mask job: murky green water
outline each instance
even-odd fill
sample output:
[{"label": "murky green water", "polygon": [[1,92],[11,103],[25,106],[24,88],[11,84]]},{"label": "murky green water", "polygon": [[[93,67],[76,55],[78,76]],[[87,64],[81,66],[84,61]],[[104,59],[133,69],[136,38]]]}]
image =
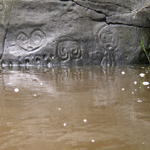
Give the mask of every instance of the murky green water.
[{"label": "murky green water", "polygon": [[149,150],[150,148],[150,85],[148,85],[150,81],[150,73],[147,67],[131,67],[102,68],[102,67],[61,68],[41,69],[34,69],[32,68],[28,70],[22,69],[0,69],[0,150],[84,150]]}]

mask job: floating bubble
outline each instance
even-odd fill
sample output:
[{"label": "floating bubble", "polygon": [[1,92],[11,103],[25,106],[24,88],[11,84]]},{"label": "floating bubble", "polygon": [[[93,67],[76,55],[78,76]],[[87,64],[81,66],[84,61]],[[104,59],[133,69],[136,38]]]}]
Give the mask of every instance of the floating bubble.
[{"label": "floating bubble", "polygon": [[87,121],[87,119],[84,119],[83,122],[86,123]]},{"label": "floating bubble", "polygon": [[121,74],[124,75],[126,74],[125,71],[122,71]]},{"label": "floating bubble", "polygon": [[139,77],[144,77],[146,75],[143,73],[138,74],[141,76]]},{"label": "floating bubble", "polygon": [[94,139],[90,141],[93,143],[96,141]]},{"label": "floating bubble", "polygon": [[141,84],[145,85],[149,85],[149,82],[144,82]]},{"label": "floating bubble", "polygon": [[20,89],[16,88],[15,87],[14,92],[18,93],[16,92],[19,92],[19,90]]},{"label": "floating bubble", "polygon": [[61,109],[62,108],[58,108],[59,112]]},{"label": "floating bubble", "polygon": [[143,101],[139,99],[138,100],[137,102],[140,103]]},{"label": "floating bubble", "polygon": [[66,124],[65,122],[63,125],[64,127],[68,125]]},{"label": "floating bubble", "polygon": [[122,91],[125,91],[125,88],[122,88]]}]

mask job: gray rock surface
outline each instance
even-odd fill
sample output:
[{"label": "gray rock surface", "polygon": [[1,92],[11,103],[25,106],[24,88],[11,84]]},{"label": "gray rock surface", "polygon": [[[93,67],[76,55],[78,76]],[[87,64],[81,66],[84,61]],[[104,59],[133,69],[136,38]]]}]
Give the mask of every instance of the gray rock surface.
[{"label": "gray rock surface", "polygon": [[108,66],[132,64],[140,64],[148,62],[140,44],[140,38],[142,38],[146,48],[147,48],[150,43],[150,4],[149,0],[74,0],[4,0],[0,0],[0,59],[2,66],[25,65],[27,66],[32,65],[41,65],[50,67],[60,65],[104,65]]}]

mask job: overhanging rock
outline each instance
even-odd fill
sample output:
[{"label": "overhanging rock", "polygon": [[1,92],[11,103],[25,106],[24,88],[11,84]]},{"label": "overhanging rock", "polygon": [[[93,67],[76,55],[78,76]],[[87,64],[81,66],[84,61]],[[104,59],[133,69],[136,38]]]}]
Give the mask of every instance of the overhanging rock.
[{"label": "overhanging rock", "polygon": [[49,67],[59,65],[102,65],[111,66],[117,65],[146,63],[147,61],[140,42],[140,38],[142,38],[146,48],[149,46],[150,32],[150,4],[149,0],[134,0],[134,2],[131,0],[126,1],[122,0],[47,0],[0,0],[0,59],[3,66],[24,65],[41,65]]}]

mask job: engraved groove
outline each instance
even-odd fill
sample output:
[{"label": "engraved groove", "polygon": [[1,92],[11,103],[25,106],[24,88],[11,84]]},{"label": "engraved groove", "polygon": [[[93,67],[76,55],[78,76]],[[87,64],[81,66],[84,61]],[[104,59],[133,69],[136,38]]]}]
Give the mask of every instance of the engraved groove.
[{"label": "engraved groove", "polygon": [[78,60],[82,59],[82,51],[80,45],[78,41],[71,39],[66,39],[68,38],[61,40],[57,43],[56,52],[59,59],[59,60],[64,61],[74,60]]},{"label": "engraved groove", "polygon": [[26,51],[32,51],[36,50],[42,46],[42,44],[43,46],[46,40],[45,34],[40,30],[38,29],[39,30],[35,30],[32,32],[31,33],[29,36],[27,35],[23,32],[19,33],[16,39],[16,44],[22,49]]},{"label": "engraved groove", "polygon": [[103,27],[99,32],[98,35],[99,44],[107,51],[114,51],[118,46],[119,41],[118,34],[116,29],[108,26]]}]

